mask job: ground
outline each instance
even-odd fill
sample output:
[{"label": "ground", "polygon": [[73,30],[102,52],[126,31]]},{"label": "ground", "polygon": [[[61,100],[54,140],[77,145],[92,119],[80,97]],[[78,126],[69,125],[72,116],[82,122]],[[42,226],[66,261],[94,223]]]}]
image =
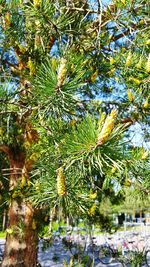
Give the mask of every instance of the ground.
[{"label": "ground", "polygon": [[[138,232],[132,231],[117,232],[112,236],[104,235],[95,233],[95,235],[93,239],[93,242],[98,245],[105,243],[109,243],[112,248],[115,244],[115,246],[120,247],[120,244],[122,247],[123,241],[129,240],[128,246],[138,246],[138,249],[143,249],[146,245],[150,250],[150,234],[149,230],[147,233],[147,228],[143,229],[144,228],[140,228]],[[43,250],[43,240],[39,241],[39,248],[38,259],[42,267],[64,267],[63,263],[65,260],[69,263],[69,260],[72,255],[69,249],[65,247],[62,243],[62,237],[56,236],[55,237],[54,241],[52,245]],[[76,232],[70,236],[68,233],[67,239],[71,238],[74,242],[80,242],[86,244],[89,242],[88,238],[90,237]],[[96,258],[94,266],[97,267],[121,267],[122,265],[115,259],[113,260],[111,264],[107,265],[102,264],[98,259],[99,258]],[[3,251],[5,241],[4,239],[0,239],[0,247]],[[147,265],[143,265],[142,267],[143,267]]]}]

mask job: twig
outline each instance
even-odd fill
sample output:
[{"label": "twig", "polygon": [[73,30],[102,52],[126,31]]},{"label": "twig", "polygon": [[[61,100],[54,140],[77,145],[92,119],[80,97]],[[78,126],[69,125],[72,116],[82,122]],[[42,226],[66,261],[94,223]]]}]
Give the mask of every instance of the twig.
[{"label": "twig", "polygon": [[98,4],[98,23],[99,21],[98,26],[98,35],[97,33],[98,39],[98,45],[100,48],[100,40],[99,36],[101,31],[102,17],[102,4],[101,0],[97,0]]},{"label": "twig", "polygon": [[75,7],[63,7],[63,9],[66,9],[68,11],[73,11],[86,12],[90,14],[91,13],[96,13],[97,15],[97,10],[88,9]]}]

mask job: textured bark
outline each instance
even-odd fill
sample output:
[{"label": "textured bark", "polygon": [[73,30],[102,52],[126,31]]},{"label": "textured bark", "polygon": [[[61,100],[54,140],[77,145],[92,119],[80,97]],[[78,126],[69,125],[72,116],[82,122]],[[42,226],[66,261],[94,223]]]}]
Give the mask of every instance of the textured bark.
[{"label": "textured bark", "polygon": [[10,148],[2,146],[1,145],[0,149],[7,154],[9,160],[10,166],[10,192],[12,195],[9,208],[8,215],[8,223],[6,241],[3,259],[1,267],[33,267],[37,266],[37,262],[38,238],[36,229],[35,222],[33,226],[34,218],[34,210],[31,203],[27,203],[24,199],[24,191],[22,190],[18,195],[14,195],[15,190],[20,184],[22,175],[28,176],[25,161],[25,154],[17,148]]},{"label": "textured bark", "polygon": [[18,202],[17,200],[13,200],[10,207],[9,212],[9,231],[11,228],[12,232],[13,233],[8,233],[6,238],[6,242],[3,260],[1,266],[4,267],[35,267],[37,263],[37,242],[38,240],[37,233],[36,229],[32,229],[33,218],[34,212],[30,204],[28,204],[22,201],[23,202]]}]

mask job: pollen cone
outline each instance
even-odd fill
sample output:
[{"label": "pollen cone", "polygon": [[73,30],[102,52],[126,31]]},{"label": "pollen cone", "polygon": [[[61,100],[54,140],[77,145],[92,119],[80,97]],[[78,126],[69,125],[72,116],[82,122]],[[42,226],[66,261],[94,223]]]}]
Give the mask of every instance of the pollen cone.
[{"label": "pollen cone", "polygon": [[114,108],[108,116],[107,114],[107,116],[104,123],[103,127],[98,137],[97,145],[103,145],[108,139],[114,127],[115,120],[117,115],[117,110],[115,109]]},{"label": "pollen cone", "polygon": [[59,196],[64,196],[66,193],[66,186],[65,177],[63,173],[63,169],[61,166],[58,170],[57,175],[57,191]]}]

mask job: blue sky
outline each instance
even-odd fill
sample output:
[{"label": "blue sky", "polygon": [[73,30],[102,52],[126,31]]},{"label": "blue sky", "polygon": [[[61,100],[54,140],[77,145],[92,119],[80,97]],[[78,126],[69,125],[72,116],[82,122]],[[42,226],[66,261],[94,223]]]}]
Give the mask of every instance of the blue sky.
[{"label": "blue sky", "polygon": [[149,149],[150,151],[150,140],[149,142],[145,142],[144,135],[141,125],[138,122],[136,123],[132,126],[130,127],[131,133],[130,131],[131,141],[134,144],[132,145],[138,146],[142,146],[146,149]]}]

